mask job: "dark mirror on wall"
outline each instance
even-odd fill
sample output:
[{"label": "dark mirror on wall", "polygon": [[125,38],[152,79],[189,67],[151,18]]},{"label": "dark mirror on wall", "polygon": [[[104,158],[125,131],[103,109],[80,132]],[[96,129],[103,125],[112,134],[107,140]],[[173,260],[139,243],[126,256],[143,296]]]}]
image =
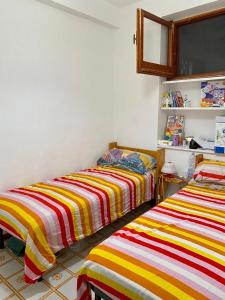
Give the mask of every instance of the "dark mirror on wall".
[{"label": "dark mirror on wall", "polygon": [[225,71],[225,15],[224,14],[195,22],[189,24],[185,24],[177,27],[177,43],[178,41],[177,50],[178,48],[177,56],[177,76],[187,76],[198,74],[217,73]]}]

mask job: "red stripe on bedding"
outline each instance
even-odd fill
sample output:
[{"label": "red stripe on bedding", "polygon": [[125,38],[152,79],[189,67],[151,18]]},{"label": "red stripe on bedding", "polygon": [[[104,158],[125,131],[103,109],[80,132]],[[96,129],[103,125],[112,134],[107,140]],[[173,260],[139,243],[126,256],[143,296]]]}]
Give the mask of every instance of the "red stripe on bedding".
[{"label": "red stripe on bedding", "polygon": [[[129,300],[131,299],[127,297],[123,294],[118,291],[107,285],[106,285],[100,281],[97,280],[86,275],[82,275],[83,279],[84,279],[92,283],[100,289],[107,292],[121,300]],[[85,299],[84,297],[83,299]]]},{"label": "red stripe on bedding", "polygon": [[[165,245],[180,251],[192,256],[193,256],[211,265],[212,265],[222,271],[225,272],[225,266],[219,264],[215,261],[214,261],[195,252],[193,252],[186,248],[184,248],[178,245],[176,245],[170,242],[151,236],[148,235],[143,232],[138,232],[133,229],[129,229],[126,227],[124,227],[123,230],[126,231],[130,232],[134,234],[139,235],[151,241],[151,240],[161,244],[163,245],[161,246]],[[117,233],[113,234],[116,235],[116,234]]]},{"label": "red stripe on bedding", "polygon": [[[134,181],[130,179],[127,179],[119,175],[114,174],[111,172],[104,171],[100,171],[96,170],[98,171],[93,171],[91,172],[96,173],[108,175],[112,177],[120,180],[128,184],[130,197],[130,210],[134,209],[136,206],[136,201],[135,203],[136,195],[136,186]],[[132,196],[132,189],[134,193]]]},{"label": "red stripe on bedding", "polygon": [[[29,258],[25,253],[24,260],[24,262],[27,267],[36,275],[37,275],[37,278],[41,276],[42,274],[42,273]],[[24,278],[25,282],[30,283],[35,283],[36,281],[37,280],[33,280],[24,274]]]},{"label": "red stripe on bedding", "polygon": [[[87,186],[92,186],[85,183],[84,184],[84,185],[77,183],[80,181],[76,180],[70,180],[63,177],[62,178],[56,179],[53,180],[56,181],[71,184],[71,185],[79,187],[91,193],[96,195],[98,198],[100,203],[101,217],[101,221],[103,226],[105,226],[105,219],[104,204],[104,200],[102,196],[99,192],[95,191],[94,191],[90,188]],[[107,216],[111,223],[110,210],[109,212],[109,207],[108,202],[106,206],[107,208]],[[109,198],[108,196],[107,201]],[[100,188],[97,189],[100,190]]]},{"label": "red stripe on bedding", "polygon": [[223,180],[225,179],[225,175],[223,175],[212,173],[201,171],[197,174],[197,176],[201,175],[200,176],[213,178],[216,179]]},{"label": "red stripe on bedding", "polygon": [[[163,248],[155,245],[149,244],[145,242],[134,237],[128,236],[122,233],[115,233],[114,236],[119,236],[130,241],[143,246],[147,248],[158,252],[168,257],[168,258],[172,258],[184,264],[205,274],[214,279],[215,279],[221,283],[224,284],[224,278],[215,273],[215,272],[211,271],[204,267],[190,260]],[[164,243],[159,239],[152,238],[152,239],[152,240],[156,241],[163,246]],[[143,236],[146,234],[142,234],[140,235],[146,238],[147,236],[149,241],[150,239],[151,241],[151,237],[149,235]],[[170,244],[173,245],[170,247],[177,249],[177,248],[174,244]],[[123,228],[124,231],[132,231],[126,228]],[[137,236],[140,233],[135,231],[131,233],[135,233]],[[190,255],[192,255],[193,257],[194,252],[190,251]]]},{"label": "red stripe on bedding", "polygon": [[5,228],[3,229],[9,232],[22,239],[23,239],[21,235],[12,227],[8,224],[6,223],[2,220],[0,220],[0,225],[3,225],[1,226]]},{"label": "red stripe on bedding", "polygon": [[[68,245],[68,243],[65,237],[66,237],[65,223],[64,222],[62,214],[59,209],[50,203],[39,197],[35,195],[32,194],[35,193],[30,190],[26,190],[26,188],[23,188],[24,192],[17,190],[15,192],[23,195],[28,196],[34,199],[35,199],[41,203],[46,205],[54,211],[58,218],[59,223],[61,231],[60,237],[61,237],[64,247],[67,247]],[[27,191],[29,192],[26,192]]]},{"label": "red stripe on bedding", "polygon": [[[57,199],[50,196],[42,192],[38,191],[32,191],[33,193],[41,195],[51,200],[56,203],[63,208],[66,213],[68,219],[69,225],[69,227],[71,238],[74,241],[76,241],[74,229],[73,225],[73,221],[70,209],[65,205],[61,202],[57,200]],[[63,220],[61,224],[64,232],[62,235],[63,243],[64,244],[67,246],[69,245],[67,240],[66,237],[65,225],[64,220]],[[26,188],[22,188],[20,189],[24,189]],[[30,191],[29,188],[28,191]],[[49,205],[49,203],[46,204]]]},{"label": "red stripe on bedding", "polygon": [[217,203],[221,205],[225,205],[225,200],[221,199],[222,200],[213,198],[206,196],[201,196],[189,191],[183,190],[177,192],[178,195],[182,195],[187,196],[191,198],[196,199],[207,201],[211,203],[216,203],[217,205]]},{"label": "red stripe on bedding", "polygon": [[[168,215],[172,217],[179,218],[184,220],[188,220],[192,222],[197,222],[195,223],[201,224],[205,226],[210,227],[222,232],[225,232],[224,224],[219,222],[220,221],[213,221],[206,218],[205,217],[195,216],[184,212],[180,213],[176,210],[174,210],[170,208],[166,208],[162,206],[158,206],[160,207],[155,207],[154,210],[158,212],[156,213],[162,213],[160,214]],[[215,225],[219,225],[223,227],[224,228],[217,226]],[[181,217],[181,216],[185,216],[186,217]],[[203,222],[204,221],[206,222]]]}]

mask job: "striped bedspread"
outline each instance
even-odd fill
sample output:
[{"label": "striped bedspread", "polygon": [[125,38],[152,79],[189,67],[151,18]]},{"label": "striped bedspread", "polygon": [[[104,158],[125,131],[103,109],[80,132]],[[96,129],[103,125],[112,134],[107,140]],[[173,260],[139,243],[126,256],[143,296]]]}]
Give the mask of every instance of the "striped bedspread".
[{"label": "striped bedspread", "polygon": [[100,167],[96,167],[44,182],[11,190],[0,194],[0,227],[9,233],[21,239],[26,242],[25,255],[24,259],[25,267],[25,281],[29,283],[35,282],[41,275],[41,274],[54,265],[56,259],[54,253],[97,231],[138,206],[142,203],[153,198],[154,184],[154,172],[148,172],[144,176],[132,172],[114,168]]},{"label": "striped bedspread", "polygon": [[100,244],[91,251],[78,277],[78,300],[91,299],[88,282],[97,287],[112,299],[132,299],[136,300],[143,299],[185,299],[213,299],[225,299],[225,191],[213,190],[212,189],[189,185],[183,189],[133,221]]}]

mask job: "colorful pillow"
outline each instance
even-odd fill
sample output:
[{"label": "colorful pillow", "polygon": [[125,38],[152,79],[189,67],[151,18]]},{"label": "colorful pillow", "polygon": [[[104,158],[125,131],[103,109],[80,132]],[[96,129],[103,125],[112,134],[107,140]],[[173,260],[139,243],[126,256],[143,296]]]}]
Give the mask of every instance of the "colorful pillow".
[{"label": "colorful pillow", "polygon": [[125,150],[114,148],[114,149],[107,151],[97,162],[98,165],[109,166],[119,167],[120,168],[129,170],[138,173],[143,174],[148,170],[155,168],[156,164],[156,159],[151,156],[142,153],[130,151],[131,150]]},{"label": "colorful pillow", "polygon": [[225,162],[212,160],[205,160],[199,164],[196,169],[193,175],[193,177],[196,182],[209,183],[213,183],[218,184],[225,185]]}]

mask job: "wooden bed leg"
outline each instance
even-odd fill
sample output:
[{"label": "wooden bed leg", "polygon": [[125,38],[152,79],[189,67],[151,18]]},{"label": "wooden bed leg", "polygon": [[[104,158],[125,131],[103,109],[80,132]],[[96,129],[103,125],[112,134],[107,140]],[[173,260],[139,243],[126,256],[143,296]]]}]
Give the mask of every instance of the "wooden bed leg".
[{"label": "wooden bed leg", "polygon": [[3,231],[0,227],[0,249],[4,249],[5,247],[4,246],[4,242]]}]

